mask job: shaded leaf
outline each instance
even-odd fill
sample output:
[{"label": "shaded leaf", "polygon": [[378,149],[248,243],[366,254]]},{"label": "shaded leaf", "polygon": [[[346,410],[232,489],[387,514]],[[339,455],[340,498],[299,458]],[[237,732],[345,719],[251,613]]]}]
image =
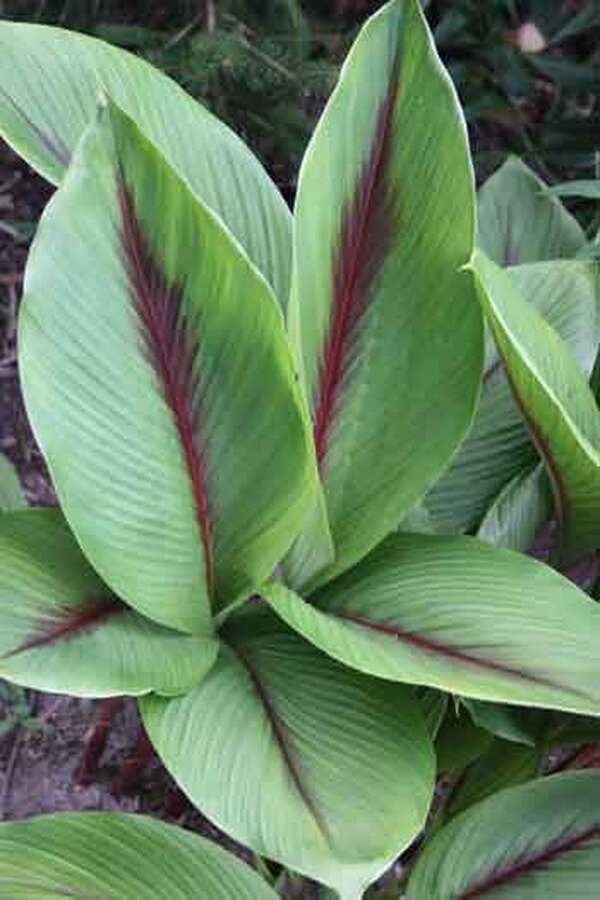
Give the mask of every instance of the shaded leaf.
[{"label": "shaded leaf", "polygon": [[14,467],[6,457],[0,455],[0,510],[8,511],[22,509],[26,508],[27,503],[23,493],[18,475]]},{"label": "shaded leaf", "polygon": [[159,755],[180,786],[203,813],[229,834],[259,853],[339,890],[343,898],[354,898],[381,873],[422,827],[432,795],[434,760],[423,717],[410,690],[360,675],[329,659],[280,623],[269,610],[253,607],[227,621],[220,658],[205,680],[184,698],[166,702],[151,696],[140,703],[145,726]]},{"label": "shaded leaf", "polygon": [[188,95],[177,84],[144,61],[120,49],[79,33],[51,27],[3,21],[0,25],[0,134],[32,165],[54,184],[60,183],[80,137],[95,117],[100,94],[108,94],[138,125],[195,193],[220,217],[272,286],[282,305],[287,301],[291,255],[291,218],[285,202],[256,158],[232,131]]},{"label": "shaded leaf", "polygon": [[552,508],[552,496],[546,473],[543,466],[539,465],[534,469],[525,471],[511,480],[501,492],[486,513],[477,532],[478,537],[496,546],[523,552],[529,551],[540,528],[549,518]]},{"label": "shaded leaf", "polygon": [[64,181],[44,215],[28,261],[20,323],[20,366],[27,410],[47,461],[64,512],[91,562],[118,595],[158,622],[195,633],[211,632],[210,614],[252,590],[273,570],[300,527],[315,477],[310,437],[281,320],[269,288],[216,219],[191,193],[126,116],[110,103],[84,138]]},{"label": "shaded leaf", "polygon": [[0,515],[0,676],[31,688],[91,697],[102,697],[121,694],[140,695],[152,690],[169,695],[186,691],[199,681],[216,660],[218,642],[176,632],[158,625],[138,614],[116,598],[88,564],[59,511],[54,509],[34,509]]}]

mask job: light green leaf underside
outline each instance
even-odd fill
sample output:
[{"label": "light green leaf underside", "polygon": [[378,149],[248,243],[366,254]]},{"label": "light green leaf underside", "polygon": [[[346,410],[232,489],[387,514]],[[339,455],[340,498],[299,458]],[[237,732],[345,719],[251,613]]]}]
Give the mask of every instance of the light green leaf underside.
[{"label": "light green leaf underside", "polygon": [[[337,559],[318,580],[322,581],[352,565],[396,526],[442,471],[470,424],[481,368],[481,323],[468,279],[459,270],[472,253],[474,227],[474,189],[464,121],[455,91],[438,57],[417,0],[393,0],[372,17],[361,32],[346,61],[337,86],[316,129],[302,165],[295,215],[295,259],[288,322],[296,356],[318,437],[319,409],[330,408],[320,467]],[[330,407],[322,401],[321,390],[336,354],[325,353],[343,309],[364,310],[344,332],[341,371]]]},{"label": "light green leaf underside", "polygon": [[586,179],[582,179],[551,186],[547,189],[550,194],[560,197],[566,196],[600,200],[600,180]]},{"label": "light green leaf underside", "polygon": [[[28,261],[20,323],[20,366],[27,409],[50,470],[65,514],[96,570],[121,597],[157,622],[195,633],[211,632],[209,596],[214,610],[253,590],[270,573],[297,533],[314,480],[309,476],[310,442],[281,319],[266,282],[249,263],[214,216],[199,203],[129,119],[112,104],[104,109],[81,143],[65,179],[43,217]],[[139,306],[152,313],[157,338],[153,345]],[[171,389],[155,359],[167,359]],[[130,267],[140,271],[144,289],[134,287]],[[200,463],[191,466],[184,432]],[[210,519],[210,553],[201,523]],[[175,327],[160,324],[175,320],[184,336],[177,344]],[[125,213],[120,202],[125,183],[130,207]],[[132,250],[136,228],[142,236]],[[178,397],[179,418],[171,395]],[[202,514],[199,496],[209,508]]]},{"label": "light green leaf underside", "polygon": [[8,511],[22,509],[26,508],[27,505],[16,470],[6,457],[0,455],[0,511]]},{"label": "light green leaf underside", "polygon": [[530,550],[541,526],[549,519],[552,509],[552,495],[546,472],[541,464],[532,470],[526,470],[512,479],[500,493],[485,515],[477,532],[478,537],[496,546],[523,552]]},{"label": "light green leaf underside", "polygon": [[291,260],[291,216],[280,194],[247,146],[227,127],[158,70],[129,53],[87,36],[54,27],[0,22],[0,133],[28,162],[56,185],[62,180],[69,159],[86,127],[95,117],[99,97],[107,93],[129,114],[195,192],[222,220],[270,283],[283,306],[287,301]]},{"label": "light green leaf underside", "polygon": [[473,263],[480,299],[493,331],[513,393],[550,476],[562,529],[563,551],[567,556],[600,546],[600,414],[594,397],[578,366],[557,334],[531,306],[526,303],[510,277],[482,254],[476,253]]},{"label": "light green leaf underside", "polygon": [[145,727],[165,766],[199,809],[226,832],[258,853],[338,889],[344,897],[358,898],[366,885],[376,878],[421,829],[432,796],[434,761],[424,721],[411,691],[352,672],[325,656],[284,626],[268,609],[252,608],[228,623],[220,659],[202,683],[184,698],[166,702],[153,696],[140,703]]},{"label": "light green leaf underside", "polygon": [[487,180],[480,190],[478,195],[479,217],[478,246],[499,265],[508,266],[552,259],[573,257],[586,242],[585,234],[575,219],[558,200],[548,192],[546,186],[532,170],[516,157],[509,157],[502,167]]},{"label": "light green leaf underside", "polygon": [[281,618],[324,651],[352,667],[379,677],[429,686],[474,698],[600,714],[600,687],[597,676],[600,663],[600,608],[575,586],[543,564],[511,551],[498,550],[474,538],[404,534],[390,537],[354,569],[314,593],[308,602],[274,581],[262,591]]},{"label": "light green leaf underside", "polygon": [[218,649],[216,641],[185,635],[157,625],[117,601],[87,563],[59,511],[54,509],[34,509],[0,515],[0,676],[30,688],[90,697],[145,694],[151,691],[171,695],[185,692],[200,680],[215,661]]},{"label": "light green leaf underside", "polygon": [[[461,814],[440,832],[425,849],[416,864],[408,886],[407,900],[453,900],[478,896],[510,900],[564,900],[596,900],[600,875],[600,774],[590,771],[553,776],[505,790]],[[493,879],[503,878],[502,883],[494,888]]]},{"label": "light green leaf underside", "polygon": [[144,816],[86,812],[38,816],[22,822],[0,823],[0,896],[14,900],[48,900],[54,897],[73,897],[108,900],[188,900],[196,897],[208,900],[276,900],[276,893],[246,864],[214,843],[191,832]]},{"label": "light green leaf underside", "polygon": [[[538,457],[506,379],[493,337],[490,333],[486,342],[486,356],[484,380],[480,402],[471,431],[449,469],[429,493],[425,502],[437,530],[447,532],[471,530],[477,527],[486,511],[510,481],[534,465]],[[511,280],[529,305],[538,311],[563,340],[586,378],[592,369],[600,338],[600,295],[592,266],[586,263],[571,261],[554,261],[517,266],[508,270]]]}]

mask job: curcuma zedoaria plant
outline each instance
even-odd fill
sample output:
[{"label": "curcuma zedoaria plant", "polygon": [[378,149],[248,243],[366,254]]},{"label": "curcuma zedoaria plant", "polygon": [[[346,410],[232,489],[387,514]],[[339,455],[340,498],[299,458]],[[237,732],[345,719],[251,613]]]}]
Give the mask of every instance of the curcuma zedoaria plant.
[{"label": "curcuma zedoaria plant", "polygon": [[[255,852],[335,889],[344,900],[358,897],[422,833],[435,791],[434,737],[449,696],[497,733],[518,706],[535,715],[600,716],[600,611],[589,595],[557,571],[594,554],[600,544],[600,415],[587,379],[598,349],[598,321],[593,269],[539,261],[577,252],[576,230],[537,184],[535,220],[546,215],[573,240],[566,253],[518,257],[535,227],[497,253],[506,184],[533,175],[505,170],[482,194],[480,248],[476,249],[476,198],[466,130],[457,96],[436,52],[417,0],[392,0],[364,25],[303,159],[293,219],[264,170],[236,136],[166,78],[134,57],[85,36],[36,26],[0,24],[0,131],[19,153],[58,187],[40,223],[28,262],[19,329],[19,363],[27,410],[60,500],[60,509],[5,512],[0,519],[0,674],[25,686],[91,697],[137,696],[145,728],[162,761],[194,804],[225,831]],[[534,782],[491,798],[444,828],[417,862],[407,895],[419,899],[479,896],[541,870],[540,894],[518,885],[511,897],[548,897],[548,873],[575,847],[599,868],[598,776],[574,774]],[[146,822],[85,816],[48,819],[0,829],[0,872],[11,864],[1,845],[51,848],[62,884],[69,881],[73,846],[98,829],[98,855],[112,839],[114,853],[152,854],[154,844],[183,859],[189,839]],[[218,885],[220,865],[205,847],[178,894],[140,880],[128,862],[121,893],[88,856],[71,890],[95,889],[105,896],[270,896],[271,890],[246,870],[230,870],[244,887]],[[525,550],[527,526],[555,522],[552,566],[490,544],[489,539]],[[565,296],[577,284],[578,311],[594,328],[563,333]],[[590,884],[591,862],[569,884],[582,897]],[[511,442],[500,427],[509,415]],[[444,868],[444,853],[461,863]]]}]

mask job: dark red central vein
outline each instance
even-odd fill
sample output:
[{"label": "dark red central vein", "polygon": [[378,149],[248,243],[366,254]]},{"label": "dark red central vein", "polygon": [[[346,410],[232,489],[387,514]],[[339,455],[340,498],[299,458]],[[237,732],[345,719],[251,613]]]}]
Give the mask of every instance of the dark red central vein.
[{"label": "dark red central vein", "polygon": [[19,646],[2,657],[6,659],[26,651],[44,647],[59,641],[77,637],[98,627],[115,615],[128,611],[128,607],[122,602],[111,596],[106,596],[85,603],[77,607],[59,607],[51,613],[46,622],[40,625],[39,630]]},{"label": "dark red central vein", "polygon": [[528,873],[545,867],[564,854],[574,851],[587,842],[600,839],[600,826],[593,826],[585,830],[566,838],[560,839],[552,843],[544,850],[520,857],[512,864],[496,870],[460,895],[460,900],[472,900],[509,883]]},{"label": "dark red central vein", "polygon": [[138,317],[146,355],[156,374],[165,400],[172,413],[191,485],[199,531],[204,551],[207,591],[212,594],[214,579],[213,544],[205,458],[199,435],[198,378],[195,362],[198,352],[197,339],[193,336],[186,320],[181,287],[176,284],[169,285],[152,251],[136,213],[133,197],[122,175],[119,181],[119,197],[121,216],[121,237],[124,263],[128,277],[131,296]]},{"label": "dark red central vein", "polygon": [[66,167],[69,165],[71,157],[69,150],[58,135],[49,133],[40,128],[35,121],[31,119],[24,109],[0,86],[0,93],[13,109],[18,116],[23,120],[50,154],[55,157],[56,161]]},{"label": "dark red central vein", "polygon": [[[373,631],[389,636],[426,652],[430,653],[485,670],[493,671],[508,675],[520,680],[562,690],[562,686],[544,678],[496,661],[473,656],[452,646],[401,629],[394,625],[374,622],[360,616],[345,613],[339,614],[337,616],[345,621],[349,621]],[[587,698],[587,695],[570,687],[570,692]]]},{"label": "dark red central vein", "polygon": [[398,90],[398,81],[394,70],[390,77],[390,85],[378,115],[373,142],[359,179],[354,197],[345,210],[342,221],[339,245],[333,262],[333,287],[329,331],[322,354],[314,418],[314,436],[317,459],[320,465],[326,454],[328,435],[340,388],[348,362],[349,352],[356,334],[357,326],[372,297],[373,285],[384,261],[394,230],[394,194],[387,178],[390,158],[393,113]]},{"label": "dark red central vein", "polygon": [[327,827],[307,787],[304,783],[299,766],[294,757],[294,752],[287,737],[284,726],[276,710],[268,691],[248,657],[246,653],[237,646],[230,645],[245,669],[264,710],[272,732],[292,781],[298,793],[311,814],[322,834],[327,836]]}]

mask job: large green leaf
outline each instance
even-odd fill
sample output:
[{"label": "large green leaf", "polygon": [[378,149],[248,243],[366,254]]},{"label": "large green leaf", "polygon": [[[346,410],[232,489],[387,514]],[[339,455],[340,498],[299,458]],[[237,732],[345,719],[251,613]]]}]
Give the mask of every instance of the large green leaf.
[{"label": "large green leaf", "polygon": [[86,812],[38,816],[22,822],[7,822],[0,824],[0,896],[12,900],[47,900],[57,897],[96,898],[106,900],[190,900],[195,897],[210,900],[275,900],[277,895],[250,867],[214,843],[191,832],[144,816]]},{"label": "large green leaf", "polygon": [[[487,341],[485,371],[480,402],[472,429],[450,467],[426,498],[426,505],[437,531],[462,531],[476,528],[490,505],[509,482],[534,465],[538,457],[511,391],[502,366],[502,361],[491,335]],[[529,305],[538,311],[563,340],[587,378],[592,368],[600,337],[600,296],[594,270],[589,263],[570,261],[554,261],[517,266],[508,270],[511,280]]]},{"label": "large green leaf", "polygon": [[2,514],[0,518],[0,676],[32,688],[93,697],[127,694],[140,695],[152,690],[169,695],[185,692],[199,681],[215,661],[219,649],[216,641],[179,633],[148,620],[117,599],[87,563],[59,511],[54,509],[38,509]]},{"label": "large green leaf", "polygon": [[478,244],[494,261],[503,266],[561,258],[571,258],[586,242],[585,234],[575,219],[554,196],[548,193],[545,185],[537,175],[516,157],[509,157],[499,170],[488,179],[479,191],[479,223]]},{"label": "large green leaf", "polygon": [[92,38],[74,32],[37,25],[9,23],[0,22],[0,134],[30,163],[55,185],[61,182],[70,158],[86,126],[94,120],[100,94],[107,93],[130,115],[197,195],[220,217],[273,287],[282,305],[287,301],[291,260],[291,218],[283,199],[256,158],[241,140],[228,128],[159,71],[133,55]]},{"label": "large green leaf", "polygon": [[552,484],[562,532],[563,553],[568,556],[600,546],[600,414],[594,397],[578,366],[557,334],[533,308],[525,302],[509,275],[478,251],[472,263],[482,304],[490,323],[513,394],[532,437],[547,467]]},{"label": "large green leaf", "polygon": [[520,900],[562,900],[567,897],[588,900],[597,899],[600,874],[600,775],[593,771],[560,775],[505,790],[460,815],[440,832],[425,849],[416,864],[409,882],[407,896],[410,900],[451,900],[486,897]]},{"label": "large green leaf", "polygon": [[28,413],[47,460],[64,512],[89,558],[108,584],[125,600],[156,621],[196,633],[210,631],[210,612],[251,591],[272,571],[298,531],[315,478],[312,445],[280,315],[268,287],[216,219],[188,190],[128,117],[110,103],[82,141],[64,181],[44,215],[28,261],[20,323],[20,367]]},{"label": "large green leaf", "polygon": [[334,662],[284,626],[268,609],[254,607],[228,621],[218,662],[200,685],[185,697],[164,703],[159,697],[145,697],[140,706],[147,732],[165,765],[189,797],[218,826],[259,853],[338,889],[344,899],[359,898],[363,889],[380,874],[421,829],[432,797],[434,760],[423,717],[411,690],[363,676]]},{"label": "large green leaf", "polygon": [[287,623],[330,655],[353,667],[379,677],[427,685],[470,697],[596,714],[600,713],[600,606],[567,580],[542,563],[511,551],[499,550],[473,538],[408,534],[391,536],[356,567],[314,593],[307,602],[277,581],[263,587],[264,596]]},{"label": "large green leaf", "polygon": [[16,470],[5,456],[0,455],[0,511],[6,511],[24,509],[27,505]]},{"label": "large green leaf", "polygon": [[481,366],[481,323],[469,282],[459,270],[471,254],[474,230],[474,190],[465,126],[454,88],[440,62],[417,0],[393,0],[372,17],[359,35],[308,148],[301,170],[295,218],[295,260],[289,312],[290,331],[312,416],[316,449],[336,555],[323,580],[358,560],[405,516],[445,467],[469,425],[477,395]]}]

